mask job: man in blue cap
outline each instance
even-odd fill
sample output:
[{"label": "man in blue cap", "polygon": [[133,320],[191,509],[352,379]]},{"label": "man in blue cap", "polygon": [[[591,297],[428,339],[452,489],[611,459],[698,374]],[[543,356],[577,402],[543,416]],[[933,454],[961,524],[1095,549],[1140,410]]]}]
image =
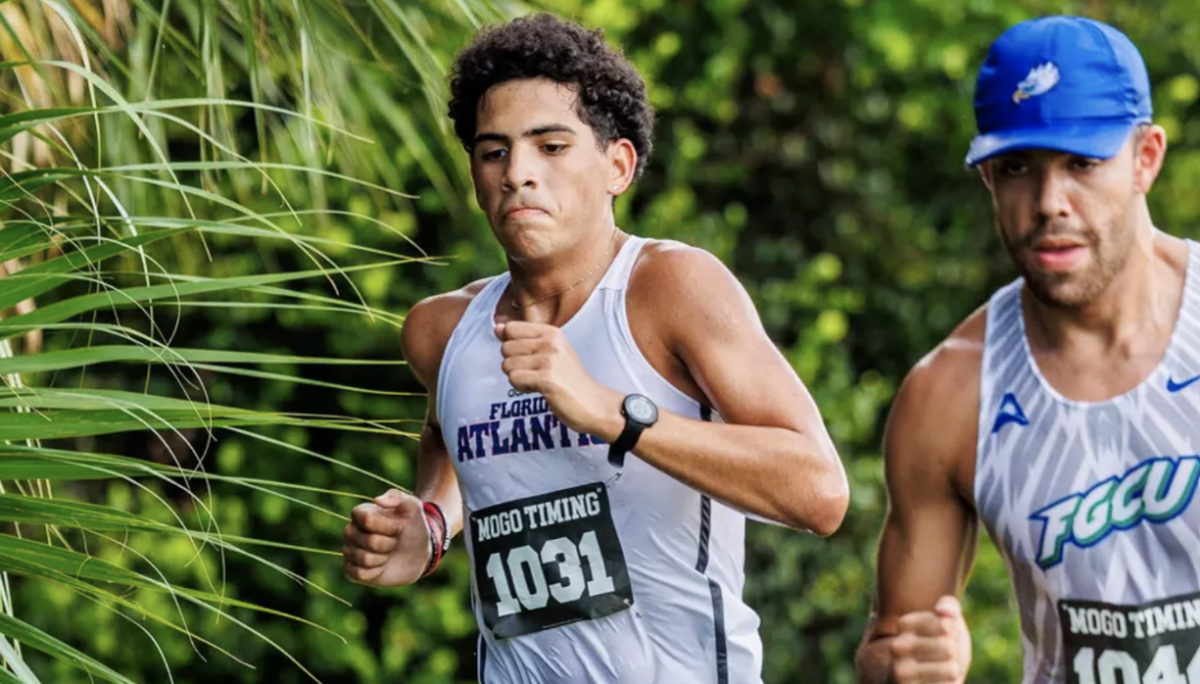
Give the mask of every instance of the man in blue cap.
[{"label": "man in blue cap", "polygon": [[1060,682],[1087,684],[1200,684],[1200,504],[1194,496],[1200,471],[1200,245],[1160,233],[1151,220],[1146,200],[1167,150],[1164,130],[1152,124],[1147,68],[1129,39],[1109,25],[1076,17],[1048,17],[1015,25],[994,42],[976,83],[975,109],[978,132],[965,161],[977,169],[992,195],[998,232],[1021,277],[996,293],[912,370],[899,392],[889,418],[883,449],[890,505],[879,547],[876,607],[857,659],[860,682],[960,683],[967,677],[971,657],[970,638],[959,601],[970,570],[980,521],[986,527],[1006,560],[1020,612],[1025,684]]}]

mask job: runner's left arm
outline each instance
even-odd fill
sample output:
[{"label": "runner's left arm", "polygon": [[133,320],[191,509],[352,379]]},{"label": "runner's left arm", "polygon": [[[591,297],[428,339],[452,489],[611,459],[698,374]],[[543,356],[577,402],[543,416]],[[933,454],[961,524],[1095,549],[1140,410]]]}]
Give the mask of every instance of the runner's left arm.
[{"label": "runner's left arm", "polygon": [[663,411],[657,424],[644,432],[633,452],[637,456],[693,487],[746,512],[796,528],[827,535],[838,529],[847,507],[849,494],[845,473],[816,403],[794,370],[766,334],[751,299],[731,272],[716,258],[700,249],[686,248],[657,252],[643,263],[634,286],[651,296],[657,335],[683,364],[724,422],[704,422]]},{"label": "runner's left arm", "polygon": [[[634,319],[651,322],[653,344],[663,344],[683,365],[723,421],[709,422],[660,410],[658,423],[643,432],[632,453],[690,486],[748,514],[821,535],[832,534],[840,525],[849,502],[846,475],[814,400],[785,358],[768,338],[750,298],[733,275],[715,257],[697,248],[656,249],[641,257],[632,279],[628,307],[632,327]],[[505,369],[514,388],[543,393],[557,417],[575,429],[614,443],[625,426],[620,412],[623,396],[587,375],[559,329],[549,326],[514,321],[497,328],[505,344]]]},{"label": "runner's left arm", "polygon": [[443,511],[452,537],[462,529],[462,500],[456,474],[442,435],[437,399],[438,373],[450,337],[465,308],[462,298],[444,296],[427,299],[412,308],[402,329],[402,345],[406,361],[414,374],[428,393],[426,415],[419,441],[416,485],[413,492],[420,500],[437,503]]}]

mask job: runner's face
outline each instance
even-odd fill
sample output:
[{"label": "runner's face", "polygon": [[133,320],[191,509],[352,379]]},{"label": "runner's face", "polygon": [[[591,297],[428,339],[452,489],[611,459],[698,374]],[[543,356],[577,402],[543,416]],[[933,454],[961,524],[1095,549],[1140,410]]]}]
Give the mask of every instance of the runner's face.
[{"label": "runner's face", "polygon": [[517,261],[541,259],[570,250],[589,237],[589,229],[600,229],[608,224],[613,178],[620,175],[620,162],[614,163],[614,143],[601,150],[593,129],[580,119],[575,88],[544,79],[523,79],[498,84],[487,91],[478,104],[477,131],[471,166],[477,201],[486,214],[494,232],[509,256]]},{"label": "runner's face", "polygon": [[992,194],[997,228],[1008,252],[1033,294],[1045,304],[1070,308],[1085,305],[1106,289],[1123,267],[1136,241],[1135,229],[1138,188],[1138,135],[1134,134],[1117,155],[1107,160],[1091,159],[1054,151],[1030,150],[1003,155],[988,161],[983,172]]}]

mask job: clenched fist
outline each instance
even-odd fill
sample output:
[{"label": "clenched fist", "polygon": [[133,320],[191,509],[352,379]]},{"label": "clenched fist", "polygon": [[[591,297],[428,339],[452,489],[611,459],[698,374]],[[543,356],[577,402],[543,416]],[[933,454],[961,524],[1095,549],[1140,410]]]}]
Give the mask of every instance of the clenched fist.
[{"label": "clenched fist", "polygon": [[893,678],[898,684],[963,684],[972,658],[970,638],[959,601],[951,596],[943,596],[936,604],[935,611],[907,613],[899,619],[899,633],[891,642]]},{"label": "clenched fist", "polygon": [[345,576],[352,581],[376,587],[390,587],[411,584],[421,577],[429,562],[432,553],[430,531],[420,499],[410,494],[392,488],[371,503],[363,503],[351,510],[351,521],[343,530],[345,541],[343,551]]},{"label": "clenched fist", "polygon": [[623,427],[620,411],[622,395],[594,380],[583,367],[562,330],[552,325],[519,321],[509,321],[496,326],[496,335],[502,342],[501,350],[504,358],[502,365],[512,387],[522,392],[536,392],[542,394],[555,416],[573,430],[597,436],[608,441],[615,440]]}]

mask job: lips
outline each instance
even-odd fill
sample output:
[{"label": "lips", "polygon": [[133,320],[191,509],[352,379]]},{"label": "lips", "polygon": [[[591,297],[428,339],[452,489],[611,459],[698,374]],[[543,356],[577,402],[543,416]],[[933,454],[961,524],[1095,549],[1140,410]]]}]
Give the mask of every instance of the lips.
[{"label": "lips", "polygon": [[1086,244],[1076,239],[1066,238],[1047,238],[1039,239],[1032,248],[1039,265],[1044,269],[1050,271],[1067,271],[1075,267],[1084,257],[1086,253]]},{"label": "lips", "polygon": [[1074,248],[1087,246],[1085,242],[1076,238],[1064,237],[1044,237],[1037,240],[1034,245],[1034,248],[1039,251],[1049,251]]},{"label": "lips", "polygon": [[531,206],[518,206],[507,209],[502,216],[507,219],[516,218],[526,218],[538,215],[543,215],[547,213],[541,208]]}]

